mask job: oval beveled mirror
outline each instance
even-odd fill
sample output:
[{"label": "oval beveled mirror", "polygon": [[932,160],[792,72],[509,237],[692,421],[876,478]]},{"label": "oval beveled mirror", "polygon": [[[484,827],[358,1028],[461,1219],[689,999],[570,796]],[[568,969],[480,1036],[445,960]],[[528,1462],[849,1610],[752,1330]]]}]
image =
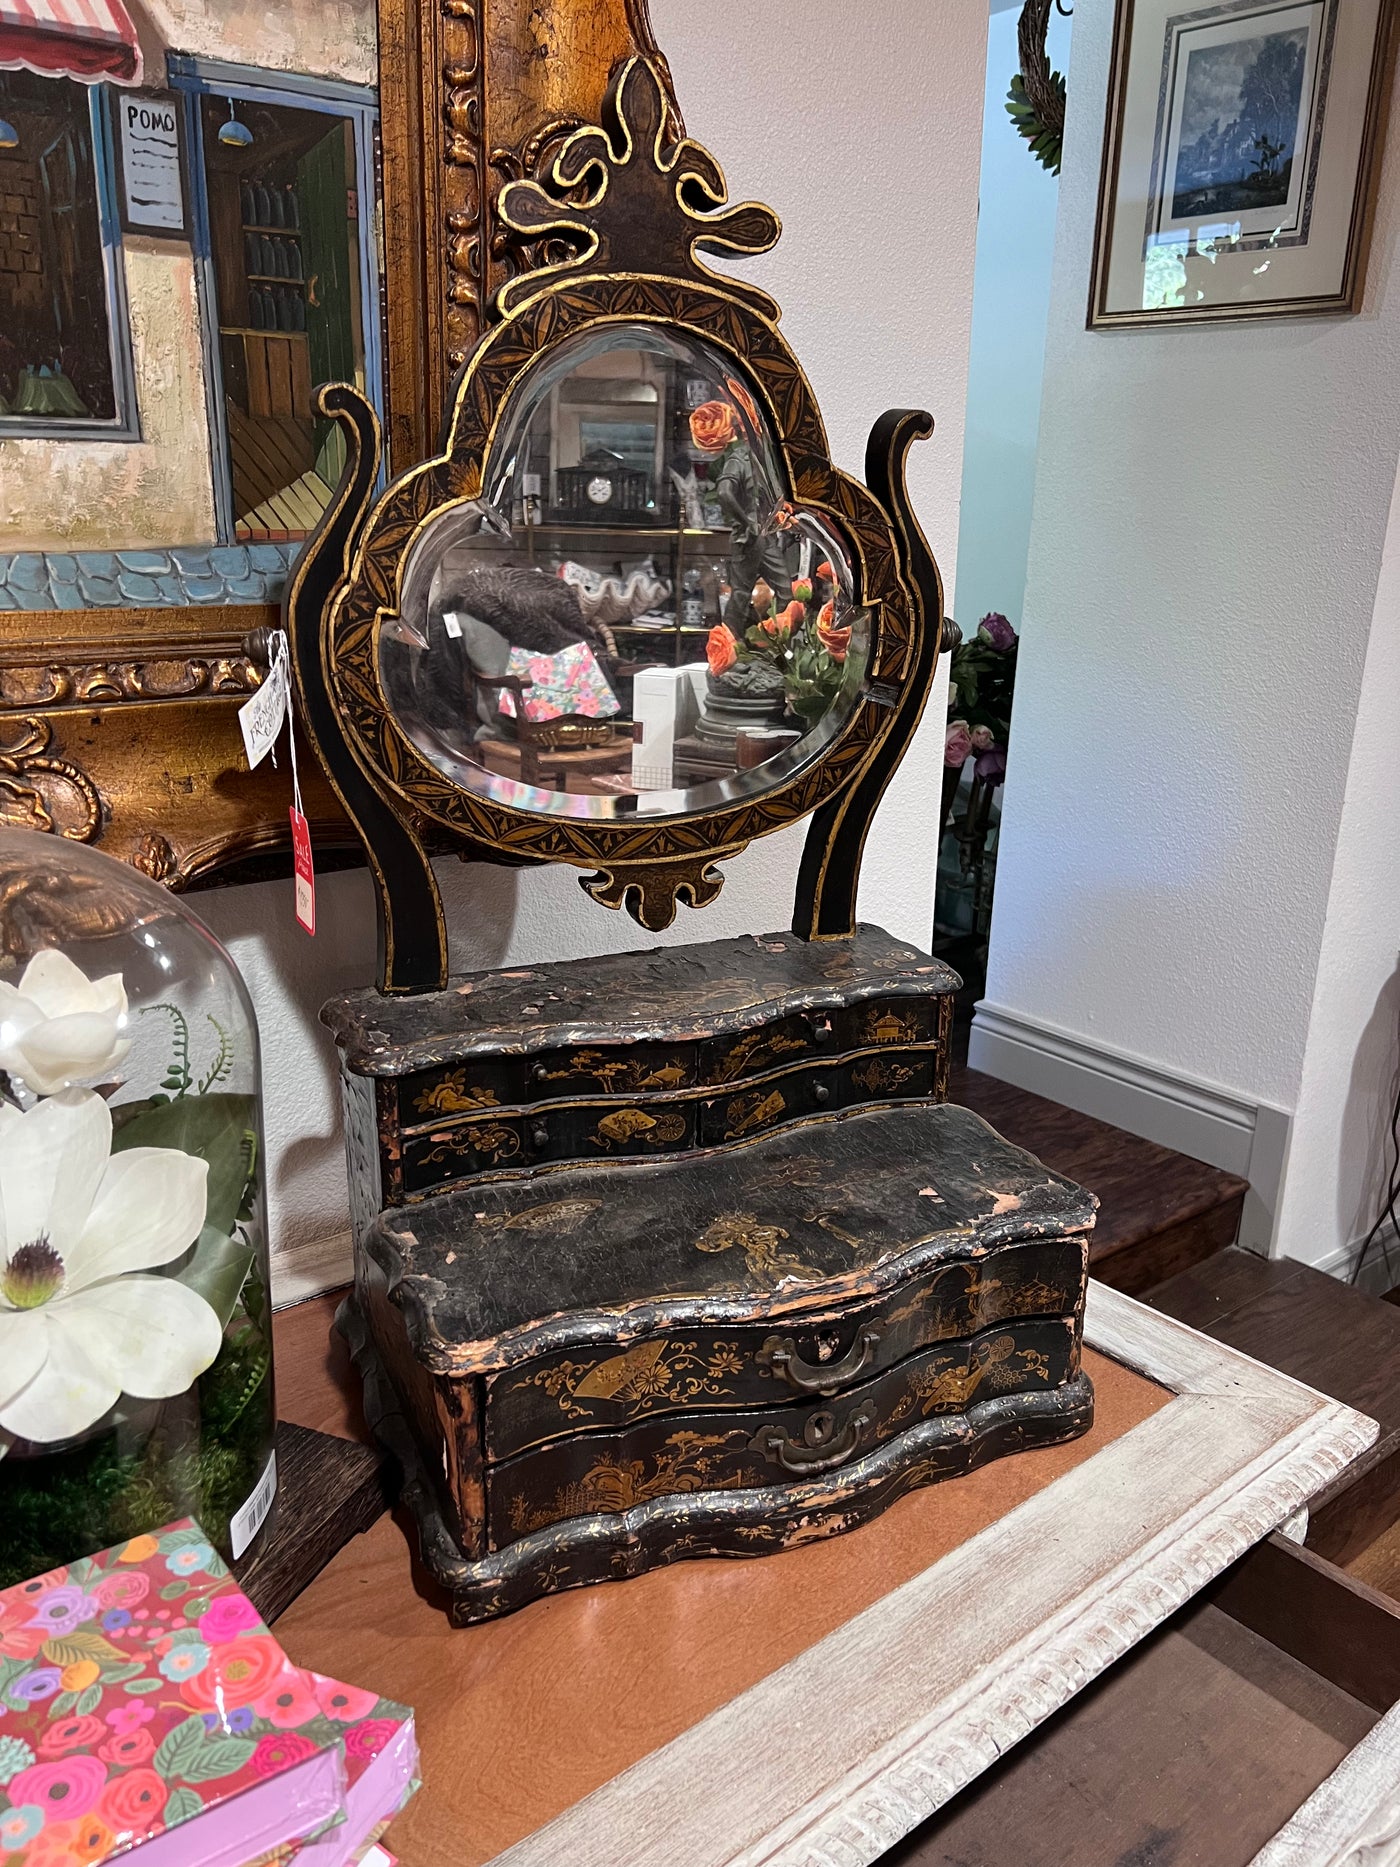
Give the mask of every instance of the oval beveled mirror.
[{"label": "oval beveled mirror", "polygon": [[446,510],[427,525],[405,568],[399,611],[380,627],[379,658],[384,697],[413,744],[445,777],[477,794],[537,814],[608,820],[689,815],[777,788],[823,752],[859,704],[869,667],[869,615],[857,605],[848,551],[827,522],[793,508],[774,434],[733,361],[693,336],[641,321],[613,323],[557,345],[523,380],[500,418],[483,476],[483,498]]}]

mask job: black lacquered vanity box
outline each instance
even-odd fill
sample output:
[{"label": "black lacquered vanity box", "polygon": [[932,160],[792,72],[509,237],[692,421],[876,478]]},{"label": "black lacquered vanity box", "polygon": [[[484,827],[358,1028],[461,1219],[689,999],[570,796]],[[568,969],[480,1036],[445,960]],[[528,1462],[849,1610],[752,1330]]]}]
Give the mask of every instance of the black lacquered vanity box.
[{"label": "black lacquered vanity box", "polygon": [[1003,1141],[973,1114],[943,1103],[953,974],[873,928],[829,949],[778,935],[457,981],[445,992],[395,1002],[370,993],[327,1008],[341,1045],[358,1163],[356,1289],[343,1321],[365,1378],[369,1415],[404,1467],[426,1559],[465,1624],[563,1587],[628,1575],[688,1555],[753,1556],[858,1525],[910,1490],[1007,1452],[1072,1437],[1090,1424],[1093,1397],[1079,1357],[1092,1198]]},{"label": "black lacquered vanity box", "polygon": [[898,1097],[945,1097],[955,976],[947,967],[873,927],[862,926],[848,943],[808,944],[787,933],[463,976],[439,992],[395,1000],[369,990],[334,1001],[322,1011],[340,1049],[348,1135],[353,1136],[352,1216],[357,1238],[382,1207],[412,1203],[495,1170],[669,1155],[758,1137],[785,1120]]}]

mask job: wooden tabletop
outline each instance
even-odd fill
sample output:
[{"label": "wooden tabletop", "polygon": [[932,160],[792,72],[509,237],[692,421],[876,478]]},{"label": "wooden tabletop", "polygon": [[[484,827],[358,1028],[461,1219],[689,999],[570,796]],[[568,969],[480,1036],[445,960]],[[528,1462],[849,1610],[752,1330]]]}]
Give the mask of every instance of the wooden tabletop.
[{"label": "wooden tabletop", "polygon": [[[297,1662],[367,1686],[415,1707],[424,1763],[424,1786],[385,1840],[407,1867],[477,1867],[732,1698],[1156,1411],[1168,1398],[1163,1390],[1098,1355],[1087,1354],[1099,1413],[1092,1434],[1073,1444],[998,1462],[975,1474],[915,1493],[859,1532],[757,1562],[690,1561],[628,1583],[572,1591],[485,1626],[453,1631],[432,1585],[416,1566],[411,1527],[389,1514],[346,1548],[277,1622],[277,1634]],[[278,1315],[279,1412],[285,1417],[351,1437],[363,1432],[347,1357],[328,1331],[335,1299],[324,1298]]]}]

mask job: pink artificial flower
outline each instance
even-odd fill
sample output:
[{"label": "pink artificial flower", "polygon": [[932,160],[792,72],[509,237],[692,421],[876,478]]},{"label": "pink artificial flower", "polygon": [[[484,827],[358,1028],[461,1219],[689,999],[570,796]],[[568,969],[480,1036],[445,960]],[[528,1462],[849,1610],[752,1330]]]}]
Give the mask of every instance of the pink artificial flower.
[{"label": "pink artificial flower", "polygon": [[38,1741],[39,1755],[48,1758],[60,1757],[73,1750],[89,1749],[107,1737],[107,1730],[102,1721],[90,1715],[80,1715],[51,1721]]},{"label": "pink artificial flower", "polygon": [[382,1718],[368,1720],[349,1729],[345,1737],[346,1755],[364,1758],[372,1758],[378,1755],[392,1739],[399,1727],[393,1719]]},{"label": "pink artificial flower", "polygon": [[155,1715],[154,1710],[144,1703],[133,1700],[119,1705],[105,1714],[105,1722],[117,1735],[123,1735],[139,1729],[144,1725],[153,1721]]},{"label": "pink artificial flower", "polygon": [[1007,757],[1005,748],[995,748],[978,756],[974,768],[976,778],[984,784],[994,788],[1004,782],[1007,763]]},{"label": "pink artificial flower", "polygon": [[973,750],[971,732],[966,721],[957,720],[949,723],[945,737],[945,766],[960,769]]},{"label": "pink artificial flower", "polygon": [[146,1573],[136,1568],[110,1571],[96,1586],[93,1596],[102,1610],[133,1609],[149,1593],[150,1581]]},{"label": "pink artificial flower", "polygon": [[995,737],[991,729],[983,724],[972,729],[970,737],[972,751],[979,754],[990,751],[995,743]]}]

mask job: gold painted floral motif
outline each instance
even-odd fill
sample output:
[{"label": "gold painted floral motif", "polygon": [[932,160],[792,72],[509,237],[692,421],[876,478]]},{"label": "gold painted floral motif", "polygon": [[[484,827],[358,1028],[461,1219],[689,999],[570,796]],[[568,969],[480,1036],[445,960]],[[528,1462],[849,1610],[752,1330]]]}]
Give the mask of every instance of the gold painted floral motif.
[{"label": "gold painted floral motif", "polygon": [[569,1235],[594,1213],[602,1209],[603,1201],[595,1199],[552,1200],[511,1215],[481,1214],[476,1221],[479,1227],[528,1232],[549,1232],[559,1235]]},{"label": "gold painted floral motif", "polygon": [[422,1156],[423,1163],[444,1164],[450,1160],[460,1160],[463,1155],[471,1153],[493,1162],[516,1157],[521,1151],[520,1137],[514,1130],[498,1123],[487,1123],[465,1129],[456,1135],[448,1137]]},{"label": "gold painted floral motif", "polygon": [[624,1145],[639,1141],[648,1146],[657,1147],[672,1145],[684,1137],[686,1126],[685,1117],[677,1111],[666,1111],[654,1116],[638,1108],[624,1108],[602,1117],[590,1139],[605,1151],[615,1145]]},{"label": "gold painted floral motif", "polygon": [[424,1115],[458,1113],[499,1106],[497,1094],[488,1088],[467,1086],[465,1069],[457,1069],[418,1095],[414,1102],[415,1109]]},{"label": "gold painted floral motif", "polygon": [[774,1090],[765,1096],[760,1091],[738,1097],[731,1101],[726,1112],[726,1139],[734,1139],[768,1124],[781,1115],[786,1107],[786,1100],[780,1091]]},{"label": "gold painted floral motif", "polygon": [[695,1249],[708,1253],[721,1253],[736,1249],[742,1251],[751,1275],[765,1281],[776,1281],[785,1277],[812,1279],[822,1276],[821,1270],[780,1249],[790,1235],[784,1228],[763,1224],[751,1214],[731,1214],[718,1217],[695,1242]]},{"label": "gold painted floral motif", "polygon": [[916,1068],[885,1059],[872,1059],[852,1072],[852,1081],[868,1094],[893,1093],[917,1075]]},{"label": "gold painted floral motif", "polygon": [[803,1051],[808,1047],[805,1041],[780,1032],[758,1030],[741,1039],[721,1060],[714,1079],[717,1084],[733,1082],[783,1055]]},{"label": "gold painted floral motif", "polygon": [[698,1400],[732,1397],[735,1391],[726,1378],[742,1373],[746,1360],[737,1342],[716,1342],[705,1352],[696,1341],[674,1342],[664,1339],[636,1344],[624,1352],[599,1363],[564,1362],[538,1371],[514,1383],[510,1392],[536,1386],[551,1396],[568,1419],[595,1417],[597,1402],[616,1403],[627,1420],[666,1406],[681,1405]]},{"label": "gold painted floral motif", "polygon": [[742,1482],[744,1475],[724,1472],[725,1457],[713,1449],[724,1446],[725,1436],[706,1436],[685,1430],[670,1437],[658,1451],[651,1471],[645,1459],[597,1464],[579,1480],[560,1489],[551,1503],[533,1510],[527,1497],[516,1495],[511,1501],[509,1516],[512,1530],[519,1537],[556,1522],[603,1513],[617,1514],[665,1496],[733,1486]]},{"label": "gold painted floral motif", "polygon": [[691,1079],[691,1068],[682,1060],[673,1060],[653,1068],[643,1059],[618,1057],[596,1049],[577,1053],[563,1068],[544,1072],[540,1080],[546,1082],[561,1082],[587,1077],[600,1082],[608,1093],[624,1092],[631,1093],[646,1090],[674,1090],[685,1086]]},{"label": "gold painted floral motif", "polygon": [[968,1362],[939,1361],[911,1374],[909,1390],[891,1417],[898,1420],[920,1403],[924,1418],[942,1407],[964,1412],[978,1389],[994,1369],[1010,1361],[1018,1353],[1014,1336],[1007,1335],[977,1345]]}]

